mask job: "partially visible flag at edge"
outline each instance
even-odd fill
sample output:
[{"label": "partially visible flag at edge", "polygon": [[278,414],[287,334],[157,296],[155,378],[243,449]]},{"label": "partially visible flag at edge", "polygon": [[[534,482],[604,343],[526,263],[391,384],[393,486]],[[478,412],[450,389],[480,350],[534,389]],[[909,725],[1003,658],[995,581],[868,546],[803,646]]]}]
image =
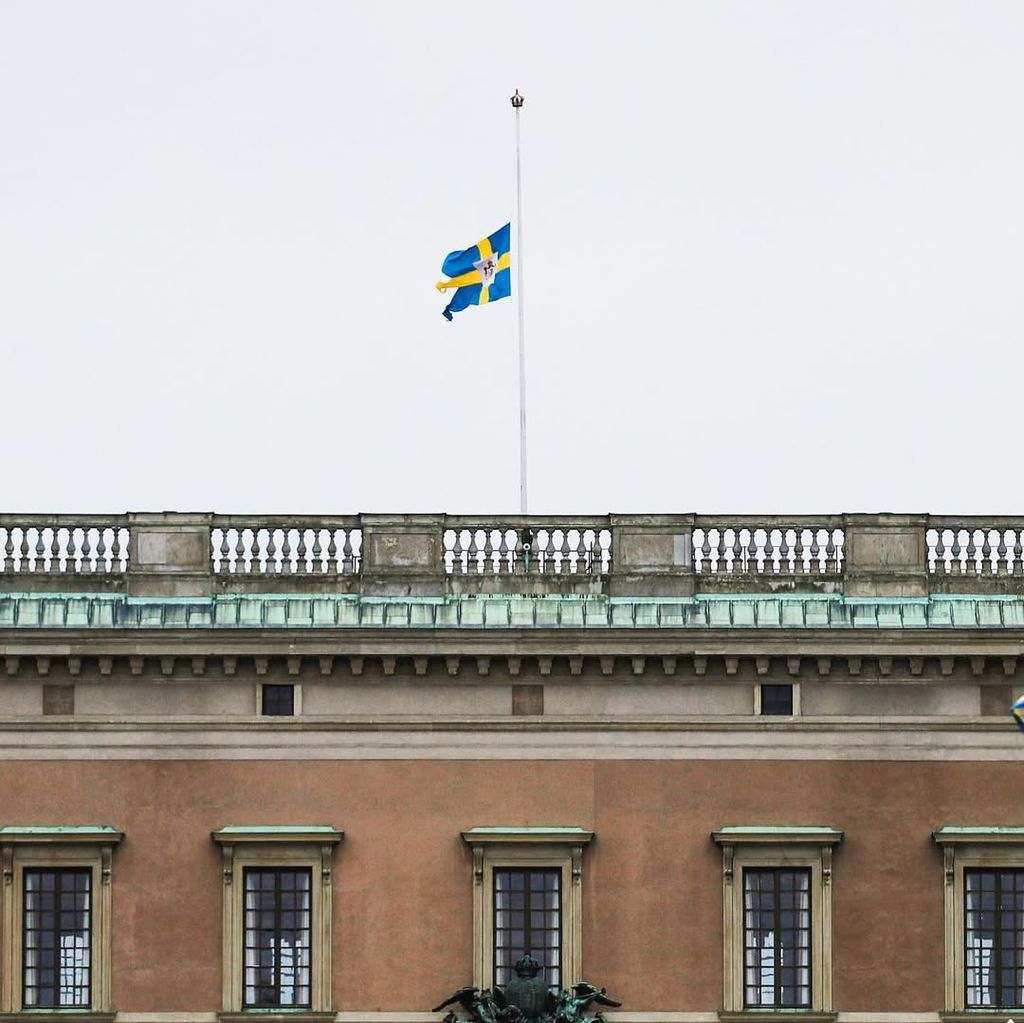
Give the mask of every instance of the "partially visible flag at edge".
[{"label": "partially visible flag at edge", "polygon": [[461,311],[471,305],[483,305],[511,295],[510,263],[510,224],[507,224],[468,249],[451,252],[443,262],[442,271],[450,280],[438,282],[435,286],[441,292],[451,289],[455,289],[450,301],[443,311],[444,317],[451,322],[453,313]]}]

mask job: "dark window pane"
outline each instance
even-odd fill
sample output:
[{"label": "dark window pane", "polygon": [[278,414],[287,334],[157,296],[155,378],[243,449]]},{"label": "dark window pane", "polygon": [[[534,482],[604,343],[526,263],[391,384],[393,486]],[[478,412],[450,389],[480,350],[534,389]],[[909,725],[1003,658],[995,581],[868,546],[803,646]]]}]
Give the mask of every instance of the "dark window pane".
[{"label": "dark window pane", "polygon": [[527,870],[495,869],[494,874],[494,984],[504,986],[514,974],[514,965],[521,956],[528,953],[541,965],[541,976],[551,988],[561,986],[560,958],[561,934],[561,870],[548,868]]},{"label": "dark window pane", "polygon": [[763,684],[761,688],[761,715],[793,715],[793,686],[789,684]]},{"label": "dark window pane", "polygon": [[744,869],[744,1000],[746,1008],[806,1008],[810,1006],[810,870],[758,869]]},{"label": "dark window pane", "polygon": [[246,868],[244,872],[244,934],[243,938],[244,1004],[246,1008],[308,1008],[311,964],[311,930],[310,921],[311,873],[308,869],[300,870]]},{"label": "dark window pane", "polygon": [[1024,888],[1024,870],[965,870],[965,993],[967,1008],[1016,1009],[1024,1007],[1024,923],[1014,893]]},{"label": "dark window pane", "polygon": [[286,684],[263,684],[262,689],[262,712],[264,716],[294,716],[294,686]]},{"label": "dark window pane", "polygon": [[90,869],[61,869],[49,870],[26,869],[24,873],[23,932],[23,1001],[26,1008],[89,1008],[91,1004],[91,905],[90,900],[92,875]]}]

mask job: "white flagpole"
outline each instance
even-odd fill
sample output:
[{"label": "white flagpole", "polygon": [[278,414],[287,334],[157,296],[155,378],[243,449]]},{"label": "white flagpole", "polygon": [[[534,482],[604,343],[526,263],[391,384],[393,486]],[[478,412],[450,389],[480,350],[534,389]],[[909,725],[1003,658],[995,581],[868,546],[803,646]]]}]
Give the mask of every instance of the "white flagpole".
[{"label": "white flagpole", "polygon": [[515,285],[518,305],[518,359],[519,381],[520,459],[520,513],[526,515],[528,506],[527,497],[527,436],[526,413],[526,368],[524,326],[523,283],[523,238],[520,139],[520,115],[525,99],[517,89],[510,100],[515,111],[517,212],[516,217],[516,247],[517,269]]}]

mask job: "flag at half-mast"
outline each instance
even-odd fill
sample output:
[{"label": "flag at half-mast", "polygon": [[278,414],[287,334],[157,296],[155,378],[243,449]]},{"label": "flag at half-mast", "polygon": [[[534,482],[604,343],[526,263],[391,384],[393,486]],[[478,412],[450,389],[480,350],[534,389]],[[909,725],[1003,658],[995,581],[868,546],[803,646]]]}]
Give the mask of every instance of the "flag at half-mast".
[{"label": "flag at half-mast", "polygon": [[506,224],[491,235],[465,250],[451,252],[444,261],[441,272],[450,278],[435,285],[439,291],[455,290],[443,312],[445,318],[451,322],[453,313],[461,311],[471,305],[483,305],[511,295],[510,265],[510,224]]}]

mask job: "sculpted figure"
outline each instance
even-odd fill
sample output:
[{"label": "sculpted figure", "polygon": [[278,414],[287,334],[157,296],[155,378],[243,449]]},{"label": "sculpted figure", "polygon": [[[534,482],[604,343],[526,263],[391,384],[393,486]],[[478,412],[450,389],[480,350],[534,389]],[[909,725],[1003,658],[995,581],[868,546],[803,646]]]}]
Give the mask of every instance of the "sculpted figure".
[{"label": "sculpted figure", "polygon": [[513,976],[505,986],[503,994],[508,1005],[518,1008],[528,1023],[540,1020],[549,1015],[554,1008],[554,996],[542,978],[538,976],[541,968],[540,964],[528,952],[515,963]]},{"label": "sculpted figure", "polygon": [[[485,989],[469,986],[459,988],[432,1011],[437,1012],[456,1004],[469,1016],[470,1023],[607,1023],[600,1011],[588,1014],[593,1005],[618,1007],[621,1003],[608,996],[606,990],[585,982],[575,983],[570,990],[552,991],[540,975],[541,966],[528,952],[515,963],[513,976],[503,988]],[[441,1023],[468,1023],[453,1011],[449,1011]]]}]

